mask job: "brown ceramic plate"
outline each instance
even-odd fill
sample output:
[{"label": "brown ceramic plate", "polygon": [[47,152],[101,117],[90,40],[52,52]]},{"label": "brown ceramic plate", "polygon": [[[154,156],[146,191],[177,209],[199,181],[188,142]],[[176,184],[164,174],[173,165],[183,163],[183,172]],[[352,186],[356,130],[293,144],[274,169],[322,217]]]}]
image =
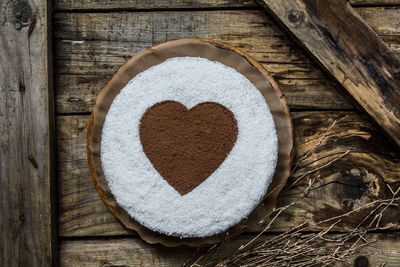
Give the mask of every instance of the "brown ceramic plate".
[{"label": "brown ceramic plate", "polygon": [[[282,92],[273,78],[257,61],[244,52],[232,46],[222,42],[206,39],[180,39],[159,44],[144,50],[133,57],[118,69],[99,94],[91,115],[88,128],[87,147],[88,164],[93,182],[100,196],[110,211],[128,228],[137,232],[141,238],[149,243],[159,243],[169,247],[182,245],[197,246],[216,243],[225,239],[228,236],[236,235],[257,224],[271,212],[275,206],[277,197],[287,180],[291,167],[293,151],[293,126],[286,100]],[[129,81],[139,73],[170,58],[183,56],[202,57],[213,61],[217,61],[235,69],[251,81],[262,94],[266,100],[273,116],[278,136],[279,145],[278,154],[278,161],[274,176],[267,193],[261,202],[245,220],[222,233],[210,237],[200,238],[182,238],[165,235],[149,230],[131,218],[125,210],[118,205],[107,184],[102,168],[100,156],[100,148],[103,125],[108,110],[114,98]]]}]

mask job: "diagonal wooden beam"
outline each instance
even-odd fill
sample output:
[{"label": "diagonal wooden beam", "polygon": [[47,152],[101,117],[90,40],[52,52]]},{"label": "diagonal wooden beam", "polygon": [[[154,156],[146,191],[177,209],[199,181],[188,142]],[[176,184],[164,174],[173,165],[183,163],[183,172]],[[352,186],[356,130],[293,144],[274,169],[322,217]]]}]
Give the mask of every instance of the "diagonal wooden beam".
[{"label": "diagonal wooden beam", "polygon": [[310,54],[354,99],[358,104],[382,129],[400,148],[400,60],[386,45],[380,38],[362,19],[345,0],[257,0],[265,9],[275,17],[277,21],[290,31],[293,35]]}]

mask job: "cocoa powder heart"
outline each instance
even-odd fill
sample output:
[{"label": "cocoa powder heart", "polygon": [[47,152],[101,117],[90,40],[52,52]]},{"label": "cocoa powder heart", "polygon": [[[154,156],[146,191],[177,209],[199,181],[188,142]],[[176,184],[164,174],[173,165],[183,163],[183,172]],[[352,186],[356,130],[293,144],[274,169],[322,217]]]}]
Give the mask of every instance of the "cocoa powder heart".
[{"label": "cocoa powder heart", "polygon": [[236,119],[231,111],[222,105],[214,102],[205,102],[197,105],[189,110],[185,106],[178,102],[172,101],[163,101],[152,106],[145,112],[141,119],[139,128],[140,134],[140,139],[145,153],[154,167],[166,181],[182,195],[187,194],[203,182],[221,165],[232,149],[236,141],[238,131]]}]

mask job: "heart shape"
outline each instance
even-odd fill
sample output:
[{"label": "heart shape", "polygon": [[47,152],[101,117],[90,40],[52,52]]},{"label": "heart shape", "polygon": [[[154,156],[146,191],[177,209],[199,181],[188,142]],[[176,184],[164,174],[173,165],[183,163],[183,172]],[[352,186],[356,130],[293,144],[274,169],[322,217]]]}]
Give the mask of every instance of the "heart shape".
[{"label": "heart shape", "polygon": [[154,167],[165,180],[182,195],[187,194],[207,179],[223,162],[228,155],[235,144],[238,132],[236,119],[231,111],[222,105],[214,102],[207,102],[201,103],[189,110],[185,106],[178,102],[172,101],[163,101],[152,106],[145,112],[141,119],[139,128],[141,141],[144,152]]}]

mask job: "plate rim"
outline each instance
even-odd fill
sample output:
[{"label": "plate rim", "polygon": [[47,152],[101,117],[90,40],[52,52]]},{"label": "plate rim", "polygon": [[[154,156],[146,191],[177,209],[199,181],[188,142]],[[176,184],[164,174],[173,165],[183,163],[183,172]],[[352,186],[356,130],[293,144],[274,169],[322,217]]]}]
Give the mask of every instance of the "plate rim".
[{"label": "plate rim", "polygon": [[[268,195],[268,200],[273,201],[272,207],[276,206],[277,197],[284,186],[289,176],[291,166],[293,161],[294,149],[294,135],[293,122],[290,114],[290,110],[284,94],[275,80],[272,76],[259,62],[242,50],[224,42],[202,38],[181,38],[179,39],[171,40],[154,45],[139,52],[119,67],[102,89],[98,95],[89,119],[87,137],[86,150],[90,175],[97,191],[104,203],[114,216],[127,228],[134,231],[145,241],[151,244],[161,244],[168,247],[186,246],[195,247],[217,243],[238,235],[243,232],[250,226],[258,223],[259,220],[254,220],[255,215],[263,204]],[[113,80],[117,79],[124,69],[128,66],[136,63],[142,57],[159,49],[168,49],[183,43],[192,44],[210,44],[218,48],[228,50],[237,54],[243,58],[251,65],[256,68],[269,83],[274,92],[279,98],[282,111],[288,121],[289,125],[287,125],[289,131],[285,138],[288,157],[284,171],[284,177],[280,177],[281,182],[270,191],[273,181],[277,179],[275,174],[267,192],[263,198],[259,203],[251,212],[248,217],[232,227],[218,234],[209,237],[187,238],[182,238],[175,236],[171,236],[153,231],[142,225],[128,215],[130,222],[126,218],[127,213],[123,208],[115,206],[116,202],[114,196],[104,191],[104,183],[100,186],[92,158],[94,155],[91,147],[92,143],[93,128],[95,121],[96,113],[101,104],[98,100],[100,95],[104,95],[106,90],[110,90],[110,85]],[[265,218],[272,212],[272,208],[270,211],[263,214]],[[278,152],[281,153],[280,149],[281,141],[279,139],[279,145]],[[270,106],[264,94],[262,95],[269,106]],[[271,110],[276,125],[276,118]],[[269,195],[273,193],[274,197],[270,198]],[[280,136],[277,128],[278,139]],[[136,73],[132,78],[137,75]]]}]

